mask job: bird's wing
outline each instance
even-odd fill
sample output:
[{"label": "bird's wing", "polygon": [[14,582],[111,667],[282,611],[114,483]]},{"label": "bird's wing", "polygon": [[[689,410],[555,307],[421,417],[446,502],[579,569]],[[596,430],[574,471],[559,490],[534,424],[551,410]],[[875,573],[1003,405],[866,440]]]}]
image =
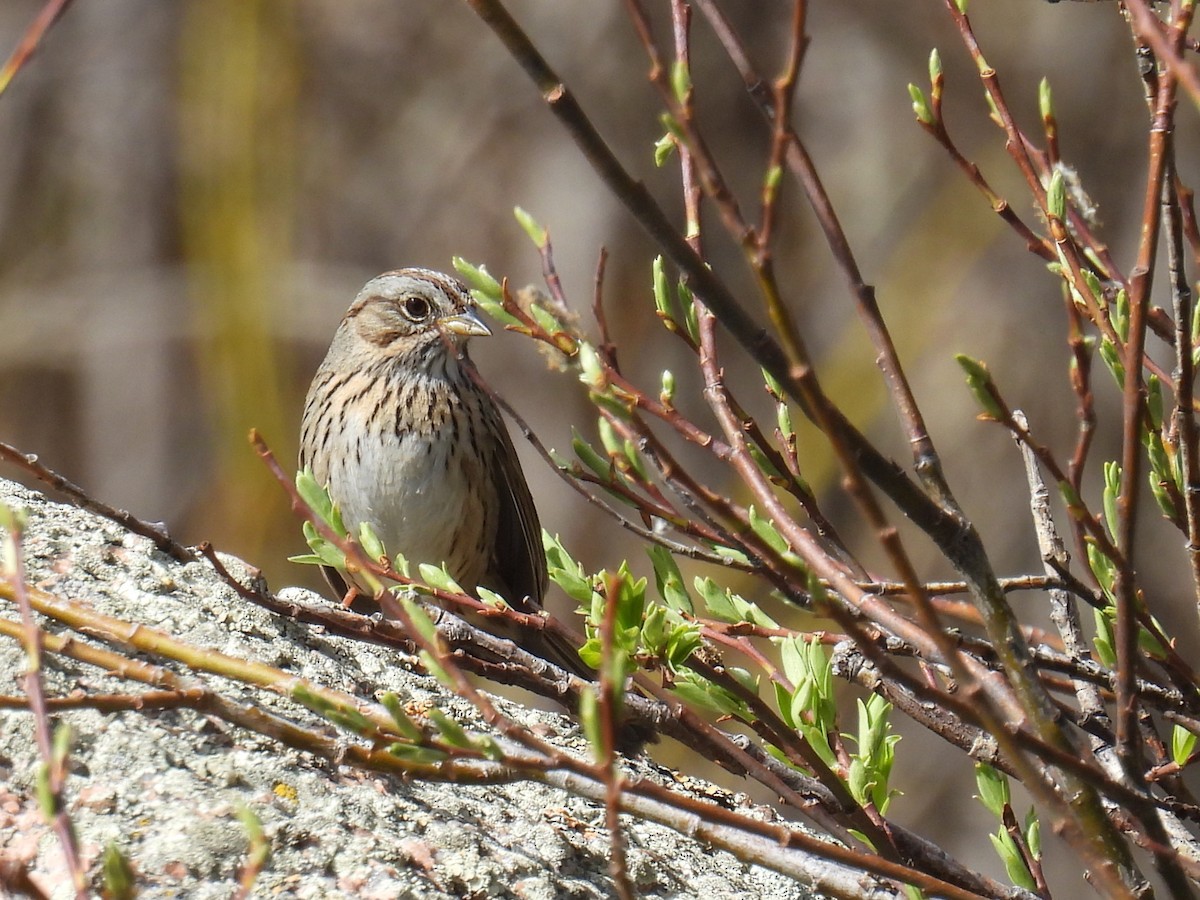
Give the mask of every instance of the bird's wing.
[{"label": "bird's wing", "polygon": [[[492,574],[509,589],[507,598],[514,608],[525,612],[540,610],[547,584],[547,571],[541,536],[541,528],[536,509],[514,447],[502,421],[498,421],[496,446],[493,464],[499,496],[500,513],[496,539],[491,566]],[[533,610],[525,606],[525,598],[532,602]]]}]

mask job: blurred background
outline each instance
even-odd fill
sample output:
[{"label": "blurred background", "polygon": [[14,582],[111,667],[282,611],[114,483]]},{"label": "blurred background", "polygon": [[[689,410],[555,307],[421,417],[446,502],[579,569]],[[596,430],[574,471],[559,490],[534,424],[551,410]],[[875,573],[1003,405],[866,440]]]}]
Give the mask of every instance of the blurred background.
[{"label": "blurred background", "polygon": [[[586,314],[599,248],[610,251],[605,297],[625,368],[655,390],[663,367],[677,372],[683,409],[703,415],[687,359],[654,321],[649,293],[652,247],[593,174],[516,65],[464,3],[405,0],[111,0],[75,3],[0,103],[0,438],[38,456],[103,500],[167,525],[187,543],[206,539],[262,568],[273,587],[319,582],[284,558],[303,549],[297,524],[245,437],[256,426],[285,463],[294,460],[302,397],[342,313],[363,282],[382,270],[413,264],[445,269],[458,254],[519,285],[540,281],[540,260],[510,212],[520,204],[549,229],[568,296]],[[1011,404],[1025,408],[1042,441],[1068,456],[1075,432],[1060,288],[914,123],[905,83],[927,84],[928,51],[939,46],[947,72],[946,121],[963,149],[1027,222],[1035,215],[983,102],[978,79],[940,5],[920,0],[812,2],[808,48],[795,117],[890,325],[955,488],[984,535],[1001,574],[1039,570],[1019,458],[1000,429],[979,424],[952,354],[986,359]],[[1121,265],[1132,266],[1142,201],[1146,112],[1127,31],[1113,3],[974,2],[973,21],[1022,126],[1038,136],[1037,82],[1047,75],[1054,89],[1064,155],[1097,205],[1103,232]],[[652,164],[660,106],[644,75],[648,65],[620,3],[514,0],[509,4],[625,163],[673,213],[680,209],[676,169]],[[845,287],[798,192],[787,183],[777,256],[780,274],[828,390],[856,423],[904,462],[906,450]],[[751,219],[769,140],[734,71],[697,15],[692,67],[702,125]],[[569,449],[572,427],[593,436],[594,420],[572,376],[548,371],[531,344],[504,332],[472,346],[481,370],[551,447]],[[933,737],[902,726],[896,815],[977,867],[1000,874],[987,841],[960,846],[966,819],[981,815],[967,781],[944,777]],[[593,569],[627,558],[647,573],[644,554],[625,533],[583,503],[518,439],[544,524]],[[1181,540],[1149,513],[1141,547],[1160,616],[1192,638],[1190,590],[1169,580],[1183,561]],[[781,65],[790,4],[766,0],[723,3],[766,75]],[[805,471],[833,516],[871,560],[869,536],[858,534],[822,442],[804,436]],[[758,301],[714,215],[707,238],[713,262],[753,309]],[[41,6],[41,0],[0,3],[0,54],[9,52]],[[754,369],[731,345],[724,362],[748,404],[765,411]],[[1196,182],[1195,110],[1181,110],[1182,177]],[[910,547],[929,579],[951,573],[919,538]],[[1101,369],[1095,375],[1101,417],[1118,408],[1110,380]],[[1117,430],[1101,428],[1092,470],[1116,452]],[[669,42],[667,3],[650,2],[662,40]],[[724,472],[697,455],[696,469],[734,491]],[[1016,600],[1023,616],[1044,600],[1030,595]]]}]

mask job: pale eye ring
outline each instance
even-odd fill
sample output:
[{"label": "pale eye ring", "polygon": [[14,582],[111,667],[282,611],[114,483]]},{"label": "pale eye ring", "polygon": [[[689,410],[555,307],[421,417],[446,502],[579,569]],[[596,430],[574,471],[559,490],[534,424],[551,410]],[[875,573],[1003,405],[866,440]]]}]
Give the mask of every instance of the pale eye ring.
[{"label": "pale eye ring", "polygon": [[431,310],[431,306],[428,300],[419,296],[412,296],[405,299],[402,304],[402,309],[407,318],[415,322],[423,321],[428,318]]}]

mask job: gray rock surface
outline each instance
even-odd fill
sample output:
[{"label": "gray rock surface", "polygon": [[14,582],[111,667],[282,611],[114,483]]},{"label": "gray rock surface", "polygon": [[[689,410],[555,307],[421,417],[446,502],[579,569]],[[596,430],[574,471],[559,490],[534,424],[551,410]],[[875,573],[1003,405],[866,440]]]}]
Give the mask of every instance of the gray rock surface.
[{"label": "gray rock surface", "polygon": [[[609,840],[599,805],[531,782],[482,787],[412,782],[338,766],[188,709],[104,713],[80,708],[59,715],[75,732],[67,799],[85,857],[93,862],[111,841],[135,863],[143,897],[224,898],[234,896],[248,841],[236,811],[244,804],[262,821],[273,855],[254,886],[253,896],[299,898],[513,897],[528,900],[607,897],[613,893],[607,870]],[[180,564],[112,522],[0,479],[0,503],[30,510],[25,552],[29,583],[64,598],[87,602],[103,613],[152,626],[190,643],[262,662],[370,701],[386,689],[411,702],[434,704],[472,727],[480,727],[472,705],[443,691],[431,679],[414,674],[395,651],[349,641],[275,616],[245,601],[218,579],[208,563]],[[665,828],[627,818],[630,875],[645,897],[796,898],[809,895],[794,882]],[[32,794],[38,760],[29,713],[0,708],[0,860],[19,860],[54,897],[71,896],[55,836],[43,823]],[[139,692],[146,689],[74,660],[47,656],[47,693]],[[153,659],[227,697],[259,705],[311,728],[330,728],[313,714],[278,695]],[[504,702],[506,711],[579,754],[587,751],[571,720]],[[0,695],[20,695],[26,657],[16,641],[0,635]],[[0,597],[0,617],[17,619],[16,607]],[[657,774],[653,764],[637,762],[638,774]],[[249,577],[244,566],[228,560],[236,575]]]}]

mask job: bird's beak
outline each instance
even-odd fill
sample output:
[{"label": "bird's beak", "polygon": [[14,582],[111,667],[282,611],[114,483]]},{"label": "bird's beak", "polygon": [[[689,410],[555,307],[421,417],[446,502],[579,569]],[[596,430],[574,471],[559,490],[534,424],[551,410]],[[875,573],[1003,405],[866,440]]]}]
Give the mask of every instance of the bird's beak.
[{"label": "bird's beak", "polygon": [[469,309],[461,313],[445,316],[437,320],[437,324],[442,330],[451,335],[467,337],[472,336],[489,336],[492,332],[473,309]]}]

